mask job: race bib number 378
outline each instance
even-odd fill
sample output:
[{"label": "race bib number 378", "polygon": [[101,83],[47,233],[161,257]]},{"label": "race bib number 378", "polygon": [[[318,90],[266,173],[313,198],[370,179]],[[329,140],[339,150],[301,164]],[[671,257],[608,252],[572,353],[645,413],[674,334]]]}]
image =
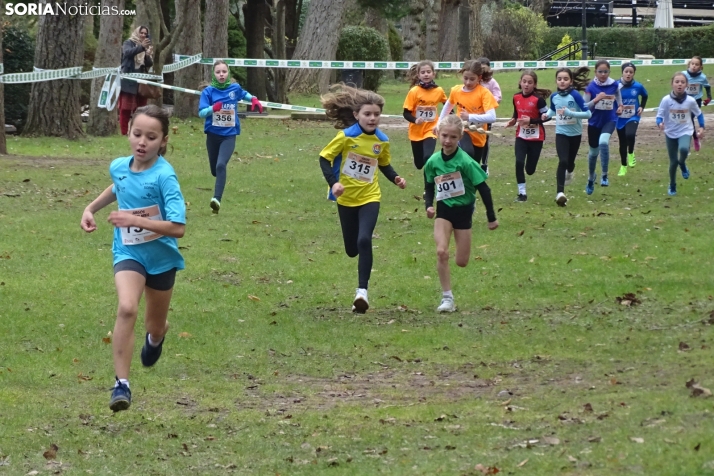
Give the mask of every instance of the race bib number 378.
[{"label": "race bib number 378", "polygon": [[[123,245],[137,245],[149,242],[157,239],[163,236],[163,235],[144,229],[131,226],[120,228]],[[163,219],[158,205],[149,206],[151,207],[123,210],[122,211],[131,213],[136,216],[139,216],[147,218],[151,220],[162,221]]]}]

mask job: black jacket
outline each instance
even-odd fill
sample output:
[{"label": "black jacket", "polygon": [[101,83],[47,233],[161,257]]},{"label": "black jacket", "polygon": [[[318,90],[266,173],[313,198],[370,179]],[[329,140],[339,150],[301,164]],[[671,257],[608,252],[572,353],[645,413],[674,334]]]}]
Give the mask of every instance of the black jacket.
[{"label": "black jacket", "polygon": [[[146,73],[153,64],[152,58],[148,55],[145,55],[144,65],[139,69],[135,69],[134,57],[145,50],[142,44],[137,46],[130,40],[126,40],[122,46],[121,71],[123,73]],[[125,93],[137,95],[138,90],[138,83],[130,80],[121,80],[121,91]]]}]

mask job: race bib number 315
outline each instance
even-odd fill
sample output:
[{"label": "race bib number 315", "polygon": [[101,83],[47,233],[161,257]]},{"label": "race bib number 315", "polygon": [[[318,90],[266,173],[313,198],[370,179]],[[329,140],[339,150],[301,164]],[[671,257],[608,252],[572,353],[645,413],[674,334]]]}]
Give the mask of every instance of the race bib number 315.
[{"label": "race bib number 315", "polygon": [[365,157],[352,152],[349,152],[342,169],[342,173],[350,177],[363,182],[369,183],[373,182],[378,163],[377,159]]},{"label": "race bib number 315", "polygon": [[[131,226],[120,228],[121,232],[122,242],[125,245],[136,245],[146,243],[157,239],[163,236],[163,235],[151,231]],[[136,216],[139,216],[147,218],[151,220],[162,221],[163,219],[158,205],[149,206],[151,207],[123,210],[122,211],[131,213]]]},{"label": "race bib number 315", "polygon": [[460,196],[465,194],[465,189],[461,173],[457,171],[449,174],[446,174],[435,177],[435,183],[437,192],[436,197],[437,201],[439,201]]}]

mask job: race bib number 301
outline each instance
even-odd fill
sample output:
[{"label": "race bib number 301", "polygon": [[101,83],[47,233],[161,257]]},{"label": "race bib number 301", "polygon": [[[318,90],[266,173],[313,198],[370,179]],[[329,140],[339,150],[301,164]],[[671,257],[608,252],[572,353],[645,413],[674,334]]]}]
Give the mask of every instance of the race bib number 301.
[{"label": "race bib number 301", "polygon": [[[120,228],[121,232],[122,242],[125,245],[137,245],[149,242],[164,236],[152,231],[131,226]],[[147,218],[151,220],[162,221],[163,219],[158,205],[149,206],[151,207],[123,210],[122,211],[131,213],[136,216],[139,216]]]},{"label": "race bib number 301", "polygon": [[606,96],[598,102],[596,103],[595,108],[595,109],[600,110],[611,110],[613,109],[615,100],[615,96],[611,95],[607,95],[609,96]]},{"label": "race bib number 301", "polygon": [[556,110],[556,125],[573,125],[577,124],[577,119],[573,117],[569,116],[565,114],[565,108],[561,108]]},{"label": "race bib number 301", "polygon": [[437,106],[418,106],[416,109],[416,119],[422,118],[426,122],[432,122],[436,121]]},{"label": "race bib number 301", "polygon": [[460,196],[465,194],[465,189],[461,173],[457,171],[449,174],[446,174],[435,177],[435,183],[437,192],[436,197],[437,201],[439,201]]},{"label": "race bib number 301", "polygon": [[216,127],[235,127],[235,110],[231,110],[221,109],[221,110],[214,112],[212,118],[212,125]]},{"label": "race bib number 301", "polygon": [[369,183],[373,182],[378,163],[377,159],[365,157],[352,152],[350,152],[347,156],[341,172],[350,177],[363,182]]},{"label": "race bib number 301", "polygon": [[689,120],[689,111],[686,109],[670,109],[670,117],[671,121],[677,124],[687,124]]}]

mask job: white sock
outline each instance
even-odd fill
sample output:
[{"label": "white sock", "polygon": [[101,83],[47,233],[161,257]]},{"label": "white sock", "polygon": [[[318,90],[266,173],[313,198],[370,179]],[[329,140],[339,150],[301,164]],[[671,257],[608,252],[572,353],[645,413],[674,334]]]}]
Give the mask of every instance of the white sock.
[{"label": "white sock", "polygon": [[519,183],[518,186],[518,193],[521,195],[526,195],[526,184],[524,183]]},{"label": "white sock", "polygon": [[153,347],[158,347],[161,343],[163,341],[163,337],[160,341],[156,342],[151,335],[152,334],[149,334],[148,343]]},{"label": "white sock", "polygon": [[362,293],[366,298],[368,293],[367,289],[362,288],[358,288],[357,292],[360,293]]},{"label": "white sock", "polygon": [[453,299],[453,294],[451,290],[448,290],[443,292],[443,297],[447,297]]},{"label": "white sock", "polygon": [[115,382],[115,387],[117,387],[119,383],[120,383],[127,386],[128,389],[129,387],[129,381],[126,379],[118,379],[118,382]]}]

